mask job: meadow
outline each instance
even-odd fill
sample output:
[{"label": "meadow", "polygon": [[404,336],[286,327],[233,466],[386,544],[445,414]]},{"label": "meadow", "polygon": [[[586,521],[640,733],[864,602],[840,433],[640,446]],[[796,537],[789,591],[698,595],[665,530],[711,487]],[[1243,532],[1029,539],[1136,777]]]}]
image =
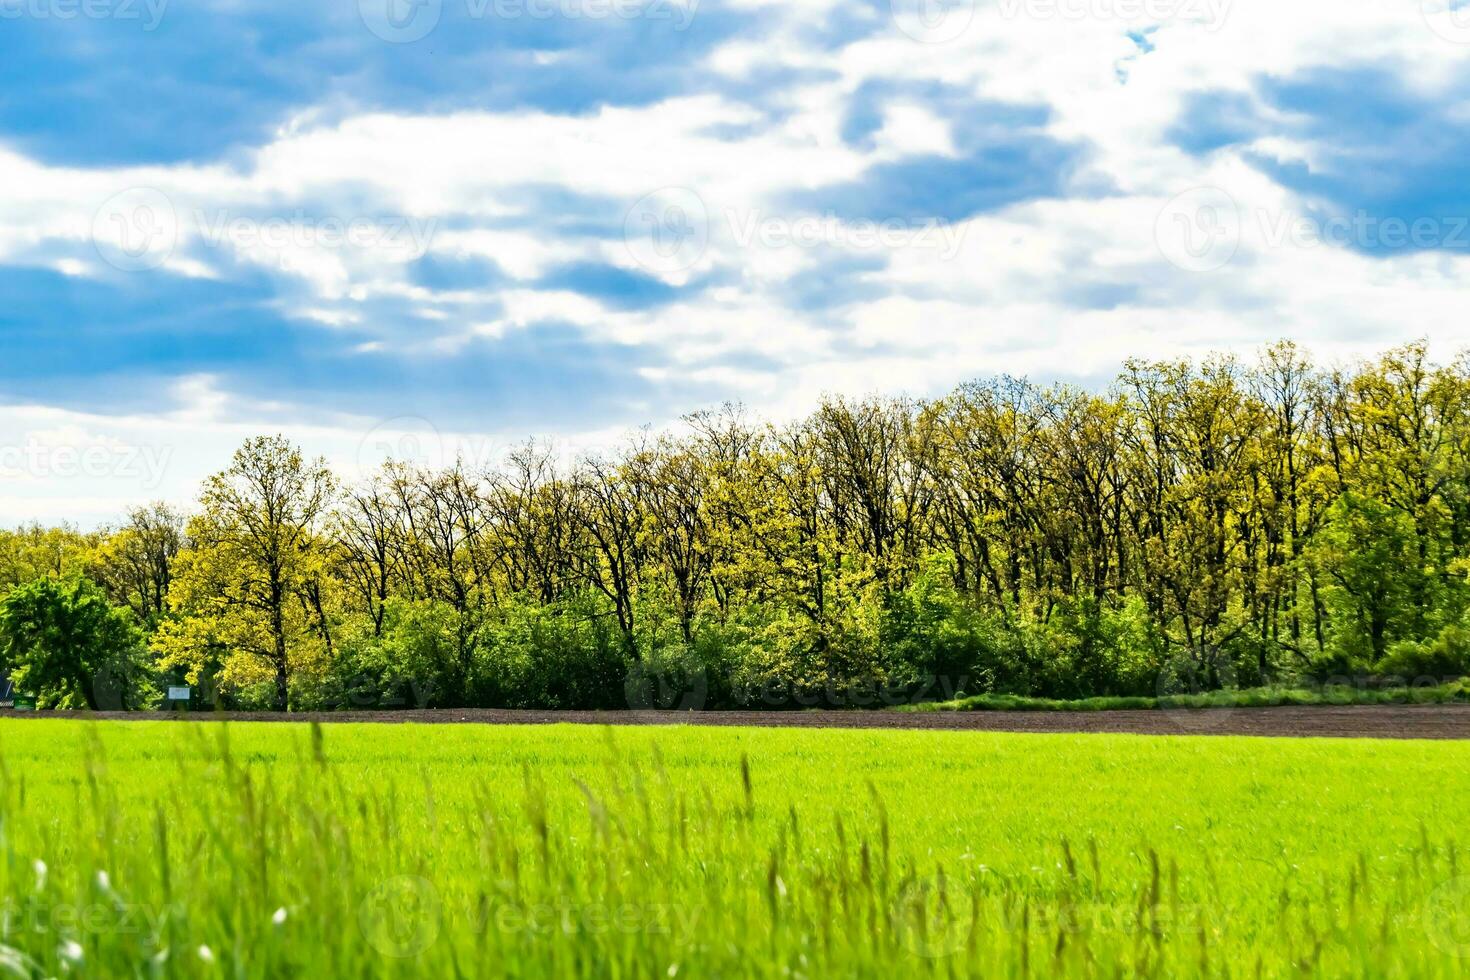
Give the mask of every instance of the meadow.
[{"label": "meadow", "polygon": [[640,728],[99,722],[0,720],[0,972],[18,976],[958,976],[1463,976],[1470,964],[1470,872],[1461,849],[1470,802],[1470,744],[1447,742],[660,727]]}]

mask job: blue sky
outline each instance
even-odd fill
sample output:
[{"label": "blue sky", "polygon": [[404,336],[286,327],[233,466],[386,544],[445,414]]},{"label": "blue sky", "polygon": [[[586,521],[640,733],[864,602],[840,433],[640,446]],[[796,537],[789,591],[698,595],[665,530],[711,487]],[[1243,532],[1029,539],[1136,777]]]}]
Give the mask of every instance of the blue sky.
[{"label": "blue sky", "polygon": [[[371,467],[385,431],[433,445],[429,456],[488,455],[531,434],[556,439],[569,457],[730,399],[776,419],[806,411],[823,392],[934,394],[970,377],[1005,371],[1103,385],[1125,357],[1251,351],[1285,335],[1331,361],[1426,335],[1444,356],[1463,346],[1469,261],[1470,11],[1456,0],[1274,4],[1259,0],[360,0],[320,6],[246,0],[0,0],[0,520],[103,520],[152,495],[184,500],[245,434],[283,430],[351,474]],[[55,451],[82,447],[97,463],[85,472],[55,462]],[[167,466],[125,467],[140,446]]]}]

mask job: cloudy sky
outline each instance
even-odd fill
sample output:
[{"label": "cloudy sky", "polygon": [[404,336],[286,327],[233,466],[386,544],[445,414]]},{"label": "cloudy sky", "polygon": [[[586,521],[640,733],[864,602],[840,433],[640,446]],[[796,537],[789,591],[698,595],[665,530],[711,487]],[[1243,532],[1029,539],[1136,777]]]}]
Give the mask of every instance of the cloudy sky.
[{"label": "cloudy sky", "polygon": [[1241,352],[1290,336],[1331,362],[1424,336],[1446,357],[1470,341],[1470,3],[1460,0],[387,0],[0,0],[0,521],[102,522],[153,496],[185,502],[246,434],[284,431],[352,475],[390,453],[488,460],[525,435],[554,436],[572,451],[730,399],[777,418],[802,412],[823,392],[935,394],[966,378],[1005,372],[1103,386],[1125,357]]}]

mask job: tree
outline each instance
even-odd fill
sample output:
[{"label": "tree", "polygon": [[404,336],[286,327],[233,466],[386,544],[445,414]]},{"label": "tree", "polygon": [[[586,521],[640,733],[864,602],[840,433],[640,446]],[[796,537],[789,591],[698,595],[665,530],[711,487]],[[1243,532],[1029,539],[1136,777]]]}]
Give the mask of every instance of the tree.
[{"label": "tree", "polygon": [[340,512],[335,515],[333,532],[338,548],[338,571],[354,601],[371,619],[373,636],[381,636],[386,606],[401,566],[402,511],[399,500],[388,485],[388,475],[381,474],[348,492]]},{"label": "tree", "polygon": [[174,608],[187,622],[171,624],[163,633],[168,663],[188,665],[196,680],[207,662],[246,657],[245,664],[221,663],[229,674],[246,678],[251,668],[266,668],[274,684],[274,710],[287,711],[291,668],[316,644],[331,643],[321,590],[329,549],[320,528],[335,496],[336,482],[323,460],[307,461],[283,436],[250,438],[235,454],[230,468],[207,479],[200,499],[202,512],[189,524],[193,547],[180,558]]},{"label": "tree", "polygon": [[85,577],[73,576],[65,579],[39,578],[12,590],[0,604],[0,666],[9,671],[14,688],[36,695],[38,707],[108,709],[142,708],[148,690],[142,636],[129,610],[110,605],[103,589]]},{"label": "tree", "polygon": [[93,576],[106,587],[113,602],[129,606],[142,623],[156,627],[167,611],[174,561],[185,540],[183,516],[166,503],[158,502],[131,510],[127,523],[99,546],[91,564]]},{"label": "tree", "polygon": [[99,536],[81,532],[67,525],[49,528],[33,524],[11,531],[0,531],[0,593],[42,576],[61,577],[81,572]]},{"label": "tree", "polygon": [[647,556],[641,531],[646,515],[646,505],[639,495],[637,485],[621,468],[598,459],[585,460],[577,481],[579,501],[578,514],[590,546],[581,563],[587,578],[612,604],[628,658],[636,662],[641,658],[636,637],[636,602]]},{"label": "tree", "polygon": [[707,521],[708,478],[706,468],[696,454],[667,438],[629,459],[626,470],[645,506],[645,537],[651,554],[666,573],[675,607],[682,639],[687,645],[693,641],[693,622],[713,563]]},{"label": "tree", "polygon": [[1379,501],[1346,492],[1330,509],[1322,532],[1316,537],[1309,555],[1320,565],[1325,582],[1324,601],[1333,614],[1332,649],[1340,663],[1373,665],[1383,658],[1392,642],[1401,638],[1426,639],[1425,634],[1413,631],[1410,624],[1421,613],[1414,599],[1424,591],[1425,570],[1415,561],[1415,536],[1412,518]]},{"label": "tree", "polygon": [[1043,694],[1150,693],[1177,679],[1202,686],[1283,681],[1332,668],[1383,671],[1398,650],[1457,639],[1470,609],[1470,356],[1439,365],[1416,343],[1369,361],[1321,371],[1295,345],[1278,343],[1249,364],[1229,357],[1130,363],[1106,392],[1003,377],[969,383],[936,400],[824,397],[807,417],[762,424],[734,406],[687,417],[685,432],[636,434],[621,450],[563,467],[549,445],[531,441],[484,467],[456,463],[438,470],[391,464],[337,501],[331,475],[279,438],[253,440],[203,489],[201,513],[183,530],[178,514],[155,504],[110,534],[30,527],[0,534],[0,588],[85,571],[152,628],[162,664],[264,703],[332,703],[335,684],[433,673],[436,704],[602,704],[620,701],[620,670],[696,661],[708,671],[712,699],[767,678],[793,689],[909,676],[941,664],[980,663],[991,689]]}]

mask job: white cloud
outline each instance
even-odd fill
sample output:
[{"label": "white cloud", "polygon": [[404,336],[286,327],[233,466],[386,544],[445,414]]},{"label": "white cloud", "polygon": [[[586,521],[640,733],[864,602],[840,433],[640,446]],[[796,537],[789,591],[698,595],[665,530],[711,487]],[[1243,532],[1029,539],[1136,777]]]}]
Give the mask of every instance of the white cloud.
[{"label": "white cloud", "polygon": [[[177,217],[177,241],[161,266],[177,276],[228,279],[247,266],[277,279],[287,311],[331,331],[376,329],[376,304],[392,301],[418,310],[414,335],[394,334],[391,323],[355,349],[376,358],[414,348],[453,358],[468,345],[556,320],[601,341],[646,346],[668,357],[642,371],[646,381],[707,385],[713,400],[733,392],[767,415],[797,414],[822,391],[940,390],[968,376],[1004,371],[1106,378],[1126,355],[1165,356],[1252,347],[1288,335],[1330,357],[1352,356],[1426,333],[1447,353],[1460,344],[1470,258],[1442,253],[1374,258],[1349,249],[1272,238],[1305,211],[1301,202],[1233,152],[1198,158],[1171,144],[1168,134],[1195,93],[1225,90],[1250,98],[1253,79],[1354,62],[1384,66],[1407,84],[1442,99],[1470,51],[1434,35],[1413,3],[1193,3],[1219,20],[1049,16],[1043,3],[984,4],[963,34],[948,43],[921,45],[894,28],[827,50],[810,40],[841,8],[832,0],[798,3],[741,0],[759,15],[755,30],[716,49],[706,67],[731,80],[789,68],[792,81],[759,110],[733,96],[702,94],[575,115],[535,112],[302,114],[234,166],[55,167],[0,149],[0,262],[37,262],[72,277],[117,276],[93,244],[98,209],[126,188],[157,189]],[[788,203],[800,192],[859,179],[870,167],[918,155],[955,156],[957,127],[973,123],[923,99],[936,86],[986,100],[1034,105],[1047,111],[1046,133],[1089,152],[1078,183],[1092,189],[1063,199],[1019,202],[958,224],[956,255],[916,246],[860,246],[840,222],[814,245],[775,243],[749,230],[805,217]],[[66,414],[41,406],[0,409],[5,431],[140,444],[159,437],[178,450],[158,495],[185,494],[240,439],[293,409],[241,401],[214,378],[182,380],[176,408],[149,419]],[[645,269],[621,239],[622,212],[647,193],[669,187],[696,188],[705,210],[708,244],[681,268]],[[1237,208],[1235,255],[1216,269],[1194,272],[1171,265],[1157,239],[1160,213],[1176,195],[1202,185],[1222,189]],[[283,216],[296,226],[298,210],[312,219],[417,219],[431,234],[354,246],[210,238],[195,215]],[[565,285],[541,288],[535,280],[576,263],[607,263],[675,285],[708,285],[650,309],[623,309]],[[48,498],[45,480],[7,486],[0,520],[116,509],[141,488],[107,480]],[[512,281],[431,289],[412,280],[409,265],[425,251],[438,261],[490,260]],[[885,92],[871,145],[853,146],[841,138],[855,92],[872,83]],[[355,432],[372,421],[335,419],[294,433],[351,463]],[[1280,160],[1320,167],[1320,147],[1306,141],[1264,136],[1252,148]],[[608,202],[610,212],[560,214],[549,200]],[[813,302],[792,299],[797,283],[831,274]],[[843,274],[838,257],[877,266]],[[1148,27],[1147,51],[1127,36]]]}]

